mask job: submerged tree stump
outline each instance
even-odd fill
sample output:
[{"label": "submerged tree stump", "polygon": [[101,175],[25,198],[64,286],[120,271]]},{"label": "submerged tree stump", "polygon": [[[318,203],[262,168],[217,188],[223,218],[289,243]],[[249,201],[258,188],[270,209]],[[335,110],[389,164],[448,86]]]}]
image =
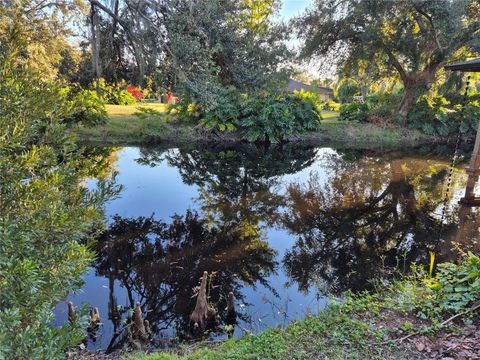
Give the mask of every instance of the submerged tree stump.
[{"label": "submerged tree stump", "polygon": [[208,276],[208,272],[204,271],[200,285],[197,297],[196,305],[190,317],[190,324],[194,331],[204,330],[206,326],[206,322],[208,317],[208,304],[206,294],[206,289]]},{"label": "submerged tree stump", "polygon": [[148,340],[147,332],[145,326],[145,324],[143,318],[141,307],[139,303],[137,303],[135,309],[134,307],[134,311],[132,321],[133,322],[132,329],[132,335],[134,339],[136,339],[144,341]]},{"label": "submerged tree stump", "polygon": [[75,307],[73,303],[74,302],[69,301],[67,302],[68,314],[68,321],[73,324],[74,323],[76,322],[77,318]]},{"label": "submerged tree stump", "polygon": [[196,305],[194,310],[190,316],[190,322],[191,330],[195,333],[199,333],[205,330],[207,327],[214,326],[216,318],[217,312],[214,308],[209,307],[206,292],[208,277],[208,272],[204,271],[201,281],[197,297]]},{"label": "submerged tree stump", "polygon": [[227,311],[226,322],[228,325],[232,325],[236,324],[237,320],[237,314],[235,308],[235,297],[233,293],[234,292],[229,292],[227,302]]},{"label": "submerged tree stump", "polygon": [[101,323],[101,321],[98,307],[97,307],[90,309],[90,320],[89,325],[87,329],[87,333],[90,338],[93,342],[96,342],[97,338],[97,331]]}]

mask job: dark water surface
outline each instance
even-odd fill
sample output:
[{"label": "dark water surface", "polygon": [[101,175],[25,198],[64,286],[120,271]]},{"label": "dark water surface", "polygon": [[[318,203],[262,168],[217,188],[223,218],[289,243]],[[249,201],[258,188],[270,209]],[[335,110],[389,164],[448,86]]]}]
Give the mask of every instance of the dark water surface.
[{"label": "dark water surface", "polygon": [[[271,326],[281,326],[312,313],[318,313],[326,305],[325,294],[369,289],[372,279],[387,279],[392,269],[406,270],[412,261],[427,264],[430,250],[436,251],[439,260],[456,258],[455,244],[460,243],[465,248],[477,246],[479,222],[476,208],[465,208],[458,205],[466,179],[460,167],[454,170],[454,184],[441,227],[444,193],[451,152],[433,148],[417,149],[409,153],[348,150],[295,145],[267,147],[248,145],[233,147],[179,149],[131,148],[113,149],[112,164],[119,172],[118,181],[124,188],[119,198],[106,205],[109,220],[109,230],[99,239],[96,249],[98,256],[91,271],[85,276],[86,284],[79,294],[68,297],[78,306],[84,303],[99,309],[103,324],[98,331],[96,341],[89,341],[89,348],[112,350],[126,345],[131,309],[139,301],[153,331],[153,342],[157,347],[173,341],[191,340],[187,321],[195,305],[194,291],[204,270],[211,274],[209,290],[210,302],[219,312],[218,328],[209,337],[225,337],[223,330],[227,293],[234,292],[240,319],[234,335],[239,337],[247,331],[257,332]],[[56,324],[67,321],[66,304],[58,304]],[[88,186],[96,186],[93,179]]]}]

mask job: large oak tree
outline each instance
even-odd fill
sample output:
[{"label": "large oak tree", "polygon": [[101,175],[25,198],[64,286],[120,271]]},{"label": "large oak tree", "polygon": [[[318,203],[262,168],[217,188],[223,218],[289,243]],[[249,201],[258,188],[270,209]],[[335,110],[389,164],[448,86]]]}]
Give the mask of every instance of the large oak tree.
[{"label": "large oak tree", "polygon": [[316,0],[314,6],[296,21],[297,30],[304,43],[301,53],[303,57],[322,56],[336,51],[343,66],[350,66],[359,61],[368,61],[374,64],[381,64],[376,66],[376,71],[390,70],[398,76],[404,87],[404,95],[398,112],[405,120],[418,98],[430,88],[435,81],[439,69],[447,62],[478,45],[480,34],[480,0],[400,0],[396,1],[374,0]]}]

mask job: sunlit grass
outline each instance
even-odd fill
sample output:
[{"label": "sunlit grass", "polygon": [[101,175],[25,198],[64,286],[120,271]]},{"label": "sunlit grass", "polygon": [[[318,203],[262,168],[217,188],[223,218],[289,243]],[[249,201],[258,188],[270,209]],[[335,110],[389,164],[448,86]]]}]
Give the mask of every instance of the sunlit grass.
[{"label": "sunlit grass", "polygon": [[337,111],[327,111],[325,110],[321,112],[323,122],[336,122],[338,118],[339,114],[339,112]]},{"label": "sunlit grass", "polygon": [[157,111],[162,112],[167,112],[167,105],[158,103],[139,103],[132,105],[106,105],[106,108],[109,118],[112,119],[120,118],[129,119],[135,118],[134,115],[138,111],[138,107],[142,107],[151,108]]},{"label": "sunlit grass", "polygon": [[[132,105],[105,105],[109,118],[106,124],[90,128],[82,128],[79,132],[79,140],[88,142],[118,145],[149,143],[155,142],[160,140],[173,141],[184,141],[191,140],[192,136],[192,130],[186,126],[167,124],[167,120],[171,120],[171,115],[167,113],[167,105],[155,103],[140,103]],[[135,115],[139,111],[138,107],[149,108],[165,114],[164,116],[147,118],[142,118]]]}]

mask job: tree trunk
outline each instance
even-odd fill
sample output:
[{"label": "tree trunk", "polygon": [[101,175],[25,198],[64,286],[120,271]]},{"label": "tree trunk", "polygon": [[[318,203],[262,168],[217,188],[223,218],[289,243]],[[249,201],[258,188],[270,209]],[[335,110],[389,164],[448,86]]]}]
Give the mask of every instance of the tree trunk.
[{"label": "tree trunk", "polygon": [[98,30],[99,20],[98,15],[96,11],[95,7],[92,3],[91,8],[90,18],[91,26],[91,38],[92,60],[92,64],[95,76],[96,84],[96,89],[98,95],[99,93],[99,80],[101,77],[100,53],[100,35]]},{"label": "tree trunk", "polygon": [[415,91],[415,87],[413,86],[409,86],[405,85],[404,88],[404,92],[403,96],[398,113],[402,117],[403,121],[403,125],[405,126],[407,125],[407,121],[408,115],[412,109],[416,101]]},{"label": "tree trunk", "polygon": [[419,97],[427,92],[431,87],[435,80],[435,72],[438,66],[433,66],[428,68],[421,72],[410,74],[405,78],[403,80],[404,89],[404,93],[399,109],[398,114],[402,117],[403,121],[403,125],[406,126],[407,122],[408,116]]}]

